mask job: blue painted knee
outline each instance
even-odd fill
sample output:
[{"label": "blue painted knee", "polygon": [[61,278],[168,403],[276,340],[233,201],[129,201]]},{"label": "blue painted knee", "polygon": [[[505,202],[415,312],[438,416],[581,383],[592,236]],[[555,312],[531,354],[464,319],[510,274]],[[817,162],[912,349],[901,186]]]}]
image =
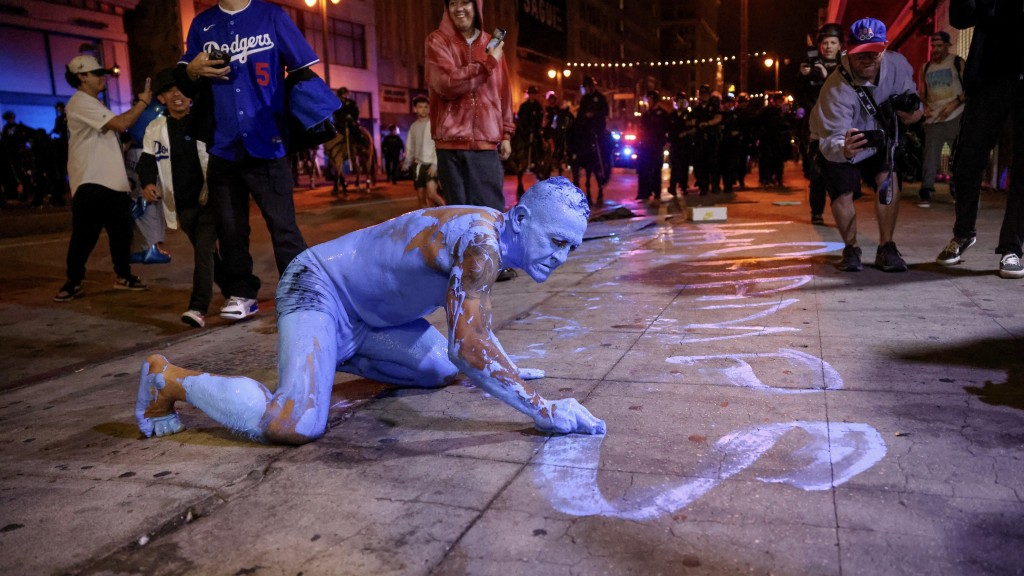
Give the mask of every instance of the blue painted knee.
[{"label": "blue painted knee", "polygon": [[424,359],[419,368],[418,380],[417,384],[422,387],[431,388],[441,387],[450,383],[458,373],[457,367],[446,357],[431,356]]}]

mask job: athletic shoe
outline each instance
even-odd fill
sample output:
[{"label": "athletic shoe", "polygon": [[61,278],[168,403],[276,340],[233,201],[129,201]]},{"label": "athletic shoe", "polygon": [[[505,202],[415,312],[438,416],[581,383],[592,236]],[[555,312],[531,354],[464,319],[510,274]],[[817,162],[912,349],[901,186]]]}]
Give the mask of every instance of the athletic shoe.
[{"label": "athletic shoe", "polygon": [[812,225],[825,225],[824,217],[820,214],[812,214],[811,221]]},{"label": "athletic shoe", "polygon": [[842,258],[837,267],[841,271],[853,272],[856,271],[861,271],[863,267],[861,260],[861,256],[862,252],[860,247],[856,246],[847,246],[843,249]]},{"label": "athletic shoe", "polygon": [[965,251],[976,243],[976,237],[962,238],[954,237],[936,259],[937,263],[943,265],[953,265],[960,262],[963,252]]},{"label": "athletic shoe", "polygon": [[260,310],[257,301],[254,299],[232,296],[225,303],[220,312],[220,317],[231,320],[239,320],[255,314]]},{"label": "athletic shoe", "polygon": [[126,278],[118,277],[113,285],[115,289],[134,291],[143,291],[148,289],[148,287],[138,276],[132,275]]},{"label": "athletic shoe", "polygon": [[930,201],[928,200],[920,200],[917,204],[918,207],[925,208],[930,208]]},{"label": "athletic shoe", "polygon": [[518,273],[512,268],[503,268],[499,273],[496,279],[496,282],[502,282],[511,280],[517,277]]},{"label": "athletic shoe", "polygon": [[190,309],[181,315],[181,321],[184,323],[196,328],[201,328],[205,326],[205,318],[204,314],[198,311]]},{"label": "athletic shoe", "polygon": [[54,297],[54,302],[68,302],[83,294],[82,285],[80,284],[75,285],[70,282],[66,282]]},{"label": "athletic shoe", "polygon": [[883,271],[888,272],[905,272],[908,268],[906,263],[902,258],[894,242],[890,241],[878,247],[876,254],[875,265]]},{"label": "athletic shoe", "polygon": [[1001,260],[999,274],[1002,278],[1015,279],[1024,277],[1024,266],[1022,266],[1020,257],[1013,253],[1008,253],[1003,256]]}]

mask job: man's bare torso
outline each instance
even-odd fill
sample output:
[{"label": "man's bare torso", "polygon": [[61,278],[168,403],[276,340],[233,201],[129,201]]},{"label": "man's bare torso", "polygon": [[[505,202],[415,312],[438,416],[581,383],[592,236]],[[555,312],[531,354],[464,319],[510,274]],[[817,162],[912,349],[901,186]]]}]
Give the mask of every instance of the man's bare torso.
[{"label": "man's bare torso", "polygon": [[[462,265],[476,265],[471,259],[483,257],[500,260],[499,231],[502,214],[493,209],[462,206],[431,208],[408,213],[375,226],[359,230],[309,249],[333,283],[345,307],[369,325],[376,327],[397,326],[425,316],[445,304],[450,279],[453,273],[460,274]],[[473,245],[478,246],[469,262],[462,262],[466,249]]]}]

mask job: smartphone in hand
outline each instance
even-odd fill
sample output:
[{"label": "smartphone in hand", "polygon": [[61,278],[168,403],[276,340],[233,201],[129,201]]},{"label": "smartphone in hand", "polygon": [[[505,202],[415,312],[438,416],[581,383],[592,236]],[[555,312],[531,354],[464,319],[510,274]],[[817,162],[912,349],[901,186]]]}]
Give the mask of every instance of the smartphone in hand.
[{"label": "smartphone in hand", "polygon": [[507,31],[503,28],[497,27],[494,32],[491,39],[488,43],[485,48],[486,51],[490,51],[503,41],[506,35]]},{"label": "smartphone in hand", "polygon": [[[208,51],[208,58],[211,63],[210,65],[215,68],[224,68],[228,66],[230,61],[230,55],[226,52],[215,48]],[[222,62],[218,64],[213,64],[213,60]]]},{"label": "smartphone in hand", "polygon": [[885,148],[887,140],[885,132],[879,129],[870,130],[855,132],[850,136],[865,135],[865,141],[864,146],[872,148],[881,149]]}]

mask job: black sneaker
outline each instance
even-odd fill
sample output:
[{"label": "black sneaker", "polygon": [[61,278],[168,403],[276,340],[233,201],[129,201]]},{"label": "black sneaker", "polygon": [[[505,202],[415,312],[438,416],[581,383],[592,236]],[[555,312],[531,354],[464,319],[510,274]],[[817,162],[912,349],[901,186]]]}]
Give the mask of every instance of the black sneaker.
[{"label": "black sneaker", "polygon": [[976,243],[976,237],[962,238],[954,237],[936,259],[936,263],[947,266],[956,264],[961,261],[961,257],[964,251]]},{"label": "black sneaker", "polygon": [[132,275],[126,278],[118,277],[112,286],[116,289],[135,291],[143,291],[148,289],[148,287],[138,276]]},{"label": "black sneaker", "polygon": [[1024,265],[1022,265],[1020,257],[1014,253],[1007,253],[1001,258],[999,273],[1000,277],[1010,279],[1015,279],[1024,277]]},{"label": "black sneaker", "polygon": [[68,302],[83,294],[82,285],[80,284],[75,285],[70,282],[66,282],[54,297],[54,302]]},{"label": "black sneaker", "polygon": [[863,267],[861,260],[861,256],[862,252],[860,246],[847,246],[843,249],[842,258],[837,267],[840,271],[854,272],[855,271],[861,271]]},{"label": "black sneaker", "polygon": [[812,225],[824,225],[825,223],[823,216],[820,214],[812,214],[811,221]]},{"label": "black sneaker", "polygon": [[890,241],[878,247],[876,254],[875,265],[883,271],[888,272],[905,272],[908,268],[906,263],[902,258],[894,242]]}]

